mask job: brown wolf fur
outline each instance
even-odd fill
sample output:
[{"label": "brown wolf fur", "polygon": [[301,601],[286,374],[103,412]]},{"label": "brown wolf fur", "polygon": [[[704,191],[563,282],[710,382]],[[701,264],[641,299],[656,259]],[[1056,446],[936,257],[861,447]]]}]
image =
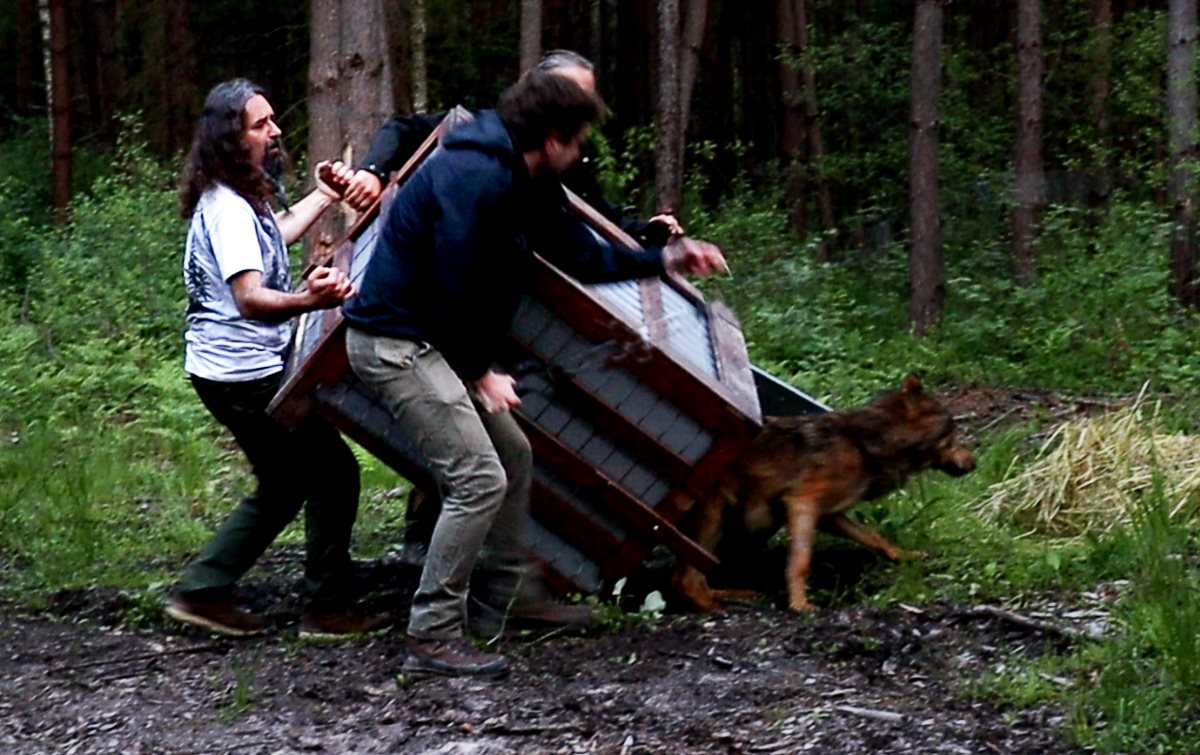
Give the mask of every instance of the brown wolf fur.
[{"label": "brown wolf fur", "polygon": [[[848,518],[844,512],[861,502],[878,498],[902,486],[910,476],[931,468],[957,476],[971,471],[975,465],[971,452],[957,442],[952,416],[938,401],[924,392],[919,378],[909,374],[899,389],[882,395],[864,407],[851,411],[794,417],[767,418],[763,429],[706,496],[698,500],[689,512],[683,526],[698,543],[713,552],[724,535],[747,534],[768,537],[786,523],[790,540],[786,577],[791,610],[809,609],[805,584],[810,569],[814,531],[819,526],[836,531],[894,560],[909,555],[869,528]],[[748,595],[747,591],[718,591],[710,588],[704,573],[680,563],[673,576],[674,587],[699,610],[712,611],[722,608],[722,598]]]}]

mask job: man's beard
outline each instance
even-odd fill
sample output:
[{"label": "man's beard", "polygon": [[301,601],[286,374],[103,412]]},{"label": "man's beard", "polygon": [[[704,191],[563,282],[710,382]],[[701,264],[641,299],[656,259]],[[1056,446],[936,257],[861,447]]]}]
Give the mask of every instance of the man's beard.
[{"label": "man's beard", "polygon": [[288,166],[288,161],[279,138],[274,138],[267,146],[263,160],[263,170],[277,199],[285,207],[288,203],[282,180]]}]

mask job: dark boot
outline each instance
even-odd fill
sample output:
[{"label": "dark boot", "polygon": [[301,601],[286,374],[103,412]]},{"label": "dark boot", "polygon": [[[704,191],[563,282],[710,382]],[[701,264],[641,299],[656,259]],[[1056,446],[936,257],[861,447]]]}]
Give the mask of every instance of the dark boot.
[{"label": "dark boot", "polygon": [[429,673],[450,676],[480,676],[487,677],[498,676],[508,671],[509,660],[502,655],[480,651],[463,638],[444,640],[423,640],[409,636],[407,640],[408,655],[401,669],[407,673]]},{"label": "dark boot", "polygon": [[206,602],[193,601],[176,592],[168,601],[165,612],[171,618],[227,636],[236,637],[245,637],[259,635],[265,631],[267,624],[262,617],[236,608],[229,599]]}]

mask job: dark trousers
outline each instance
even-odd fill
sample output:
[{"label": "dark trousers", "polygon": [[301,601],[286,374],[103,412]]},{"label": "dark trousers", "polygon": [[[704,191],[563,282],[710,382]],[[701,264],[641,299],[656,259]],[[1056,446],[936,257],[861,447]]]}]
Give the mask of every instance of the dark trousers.
[{"label": "dark trousers", "polygon": [[252,465],[258,488],[238,505],[224,521],[211,541],[188,566],[178,588],[190,599],[202,601],[226,599],[235,584],[304,506],[306,542],[304,593],[310,613],[342,610],[350,601],[351,562],[349,552],[351,532],[356,517],[360,485],[358,464],[353,454],[334,428],[313,415],[294,431],[287,430],[264,412],[279,387],[281,374],[258,380],[228,383],[190,377],[203,404],[221,424],[228,428]]}]

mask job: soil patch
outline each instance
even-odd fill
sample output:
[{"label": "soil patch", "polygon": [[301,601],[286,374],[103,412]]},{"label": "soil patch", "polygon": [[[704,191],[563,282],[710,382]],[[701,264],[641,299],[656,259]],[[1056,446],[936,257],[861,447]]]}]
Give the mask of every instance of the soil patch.
[{"label": "soil patch", "polygon": [[[880,609],[859,605],[799,616],[762,604],[743,604],[720,616],[673,615],[634,621],[585,636],[533,635],[499,643],[515,664],[511,674],[499,682],[398,676],[404,653],[401,631],[341,644],[301,642],[295,634],[294,571],[297,554],[278,550],[247,581],[241,600],[276,620],[276,632],[260,640],[234,641],[193,634],[156,619],[142,629],[126,628],[135,606],[117,596],[93,592],[58,595],[55,607],[71,618],[55,619],[0,610],[0,751],[16,753],[385,753],[634,753],[817,752],[1078,753],[1062,733],[1063,713],[1051,707],[1016,711],[971,698],[970,686],[983,676],[1065,648],[1063,638],[944,604]],[[369,578],[384,589],[366,599],[376,607],[408,594],[416,577],[413,568],[388,560],[363,564]]]},{"label": "soil patch", "polygon": [[[970,690],[981,679],[1066,648],[1064,636],[945,603],[887,608],[850,604],[799,616],[780,610],[781,594],[713,616],[668,614],[656,620],[633,620],[583,636],[533,635],[499,643],[515,664],[511,674],[499,682],[398,676],[404,653],[401,630],[340,644],[304,643],[295,636],[299,552],[277,548],[247,577],[238,601],[273,618],[277,629],[265,638],[237,642],[187,632],[161,618],[160,607],[99,590],[55,594],[48,612],[34,616],[0,604],[0,752],[25,754],[380,753],[855,753],[1079,753],[1064,733],[1064,712],[1052,706],[1017,710],[974,698]],[[942,395],[969,436],[1043,415],[1068,418],[1110,408],[1107,401],[970,386]],[[360,564],[368,608],[394,610],[402,627],[418,573],[396,558]],[[836,572],[862,578],[887,565],[857,550]],[[1094,615],[1094,595],[1055,598],[1054,615]],[[626,598],[637,602],[668,571],[661,565],[632,580]],[[816,570],[814,589],[834,578]]]}]

